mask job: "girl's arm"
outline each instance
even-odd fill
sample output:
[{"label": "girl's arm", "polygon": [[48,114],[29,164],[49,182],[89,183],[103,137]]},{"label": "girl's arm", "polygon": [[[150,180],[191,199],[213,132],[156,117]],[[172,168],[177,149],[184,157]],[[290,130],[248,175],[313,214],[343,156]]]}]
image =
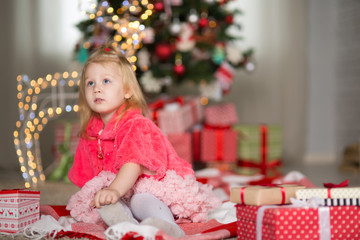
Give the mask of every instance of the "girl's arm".
[{"label": "girl's arm", "polygon": [[135,163],[125,163],[120,169],[118,173],[113,181],[109,186],[109,187],[101,190],[96,193],[94,199],[90,204],[90,207],[96,206],[94,207],[99,208],[103,205],[114,204],[133,187],[138,178],[142,173],[142,165]]}]

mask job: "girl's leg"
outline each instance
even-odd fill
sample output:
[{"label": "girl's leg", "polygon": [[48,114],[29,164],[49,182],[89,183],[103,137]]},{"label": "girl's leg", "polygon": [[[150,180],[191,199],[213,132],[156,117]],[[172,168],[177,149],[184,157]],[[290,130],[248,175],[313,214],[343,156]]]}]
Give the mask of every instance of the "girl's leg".
[{"label": "girl's leg", "polygon": [[166,233],[174,237],[180,237],[185,235],[183,231],[175,222],[173,215],[168,206],[161,201],[153,195],[148,193],[142,193],[140,194],[135,194],[131,199],[130,204],[130,208],[135,218],[142,222],[140,224],[150,225],[162,230]]},{"label": "girl's leg", "polygon": [[128,222],[135,223],[137,224],[138,222],[133,216],[131,211],[127,205],[123,202],[120,199],[117,203],[108,205],[105,205],[98,209],[98,211],[103,221],[109,226],[122,222]]}]

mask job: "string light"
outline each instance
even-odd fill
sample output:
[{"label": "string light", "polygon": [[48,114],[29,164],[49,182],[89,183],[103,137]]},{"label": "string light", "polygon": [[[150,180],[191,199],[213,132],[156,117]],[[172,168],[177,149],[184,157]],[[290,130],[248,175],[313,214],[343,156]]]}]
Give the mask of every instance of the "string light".
[{"label": "string light", "polygon": [[[21,173],[25,183],[25,188],[28,188],[46,180],[42,165],[40,147],[39,137],[48,121],[56,118],[65,112],[76,112],[80,109],[77,104],[78,92],[77,88],[80,81],[78,72],[74,71],[70,73],[69,72],[49,74],[44,78],[29,81],[28,75],[21,75],[17,76],[17,91],[19,118],[16,122],[16,128],[13,133],[15,149],[19,160]],[[65,81],[65,84],[60,84],[61,81]]]},{"label": "string light", "polygon": [[[116,33],[113,38],[117,45],[124,53],[128,57],[135,54],[137,50],[141,48],[142,41],[146,34],[142,34],[146,27],[140,23],[150,18],[148,17],[152,15],[154,9],[154,5],[147,0],[130,0],[126,1],[123,1],[121,6],[117,9],[112,8],[108,1],[101,1],[97,3],[93,3],[82,6],[87,9],[81,9],[81,12],[84,12],[88,15],[89,19],[93,19],[107,28],[112,28]],[[82,46],[86,49],[89,49],[91,43],[87,42]],[[135,61],[132,61],[133,65],[135,65]]]}]

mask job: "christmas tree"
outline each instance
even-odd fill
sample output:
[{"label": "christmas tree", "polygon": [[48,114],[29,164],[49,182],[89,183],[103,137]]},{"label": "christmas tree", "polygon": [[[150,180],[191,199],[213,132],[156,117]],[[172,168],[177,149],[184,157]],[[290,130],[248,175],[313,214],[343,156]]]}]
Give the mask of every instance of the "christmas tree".
[{"label": "christmas tree", "polygon": [[90,18],[76,25],[83,34],[83,38],[76,48],[77,57],[80,62],[84,62],[93,49],[107,41],[111,42],[124,51],[129,60],[133,65],[144,91],[158,93],[168,85],[189,82],[194,83],[207,92],[215,88],[223,93],[229,91],[233,80],[233,73],[235,68],[244,68],[251,71],[254,67],[251,57],[253,53],[252,49],[245,50],[239,49],[237,42],[242,39],[239,33],[242,27],[233,20],[238,15],[242,14],[240,10],[228,8],[228,0],[160,0],[156,1],[142,0],[109,0],[107,1],[96,1],[91,4],[86,2],[88,9],[83,10]]}]

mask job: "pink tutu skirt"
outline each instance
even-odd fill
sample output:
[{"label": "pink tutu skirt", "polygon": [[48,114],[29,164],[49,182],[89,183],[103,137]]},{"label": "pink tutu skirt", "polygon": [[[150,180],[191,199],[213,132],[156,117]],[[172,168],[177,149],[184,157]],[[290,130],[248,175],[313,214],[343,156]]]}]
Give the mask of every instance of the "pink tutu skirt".
[{"label": "pink tutu skirt", "polygon": [[[152,178],[140,178],[134,186],[121,200],[128,203],[133,194],[142,193],[148,193],[152,194],[169,206],[170,209],[175,217],[177,222],[203,222],[207,220],[208,211],[221,206],[221,200],[215,196],[212,190],[212,186],[198,182],[193,174],[183,177],[176,174],[175,171],[168,170],[165,177],[159,181]],[[102,223],[101,218],[95,208],[90,208],[89,205],[97,191],[110,185],[115,177],[114,173],[108,171],[104,171],[84,185],[81,190],[74,194],[70,199],[67,208],[70,212],[72,217],[78,221],[93,223]]]}]

